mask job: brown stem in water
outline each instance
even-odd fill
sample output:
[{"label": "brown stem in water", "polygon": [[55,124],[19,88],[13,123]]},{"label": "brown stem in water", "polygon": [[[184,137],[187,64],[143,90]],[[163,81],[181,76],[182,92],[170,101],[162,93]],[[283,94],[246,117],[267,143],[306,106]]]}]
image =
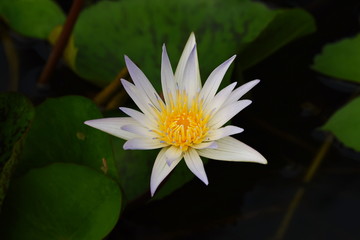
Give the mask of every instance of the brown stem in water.
[{"label": "brown stem in water", "polygon": [[47,84],[52,73],[67,44],[68,40],[70,36],[74,25],[80,12],[83,5],[83,0],[73,0],[73,3],[63,28],[57,40],[42,72],[38,80],[38,84],[41,86]]},{"label": "brown stem in water", "polygon": [[7,28],[4,24],[0,23],[0,36],[4,51],[7,60],[9,72],[9,84],[7,89],[10,91],[17,91],[18,87],[19,77],[19,60],[17,52],[13,42],[10,36],[9,37],[9,32]]},{"label": "brown stem in water", "polygon": [[126,77],[128,74],[127,68],[123,68],[111,83],[102,90],[95,96],[93,100],[98,106],[105,105],[107,104],[116,93],[120,91],[121,87],[120,79],[122,78],[126,78]]},{"label": "brown stem in water", "polygon": [[[295,212],[295,211],[300,203],[305,192],[305,187],[303,186],[298,189],[289,205],[286,213],[276,233],[274,238],[275,240],[279,240],[283,239],[283,238]],[[308,184],[311,181],[317,170],[320,165],[325,157],[325,156],[328,151],[329,150],[334,138],[332,135],[328,135],[325,140],[318,152],[312,161],[304,177],[302,183],[303,181],[304,185]]]}]

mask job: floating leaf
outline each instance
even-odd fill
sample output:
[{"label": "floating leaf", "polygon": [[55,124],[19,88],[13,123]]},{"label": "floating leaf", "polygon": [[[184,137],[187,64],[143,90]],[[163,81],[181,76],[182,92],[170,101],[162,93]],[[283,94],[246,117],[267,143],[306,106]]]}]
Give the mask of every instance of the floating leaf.
[{"label": "floating leaf", "polygon": [[12,173],[15,169],[25,136],[28,129],[34,116],[34,110],[30,101],[21,94],[13,93],[2,93],[0,96],[0,153],[1,151],[0,160],[0,209],[10,181]]},{"label": "floating leaf", "polygon": [[117,179],[117,172],[113,158],[109,137],[107,134],[87,126],[83,122],[90,119],[102,118],[102,115],[94,104],[88,99],[77,96],[69,96],[47,100],[36,108],[36,115],[31,129],[30,129],[19,168],[23,171],[36,167],[43,166],[55,162],[70,162],[89,166],[99,171],[102,171]]},{"label": "floating leaf", "polygon": [[302,9],[291,9],[289,10],[277,10],[275,18],[271,22],[257,38],[244,48],[239,55],[239,68],[245,69],[254,65],[270,55],[283,46],[296,39],[311,33],[315,31],[316,29],[315,21],[311,15]]},{"label": "floating leaf", "polygon": [[155,1],[134,0],[130,1],[101,1],[83,10],[74,29],[74,36],[75,46],[78,50],[75,63],[76,71],[79,75],[100,86],[105,86],[114,78],[124,65],[123,54],[127,55],[137,63],[156,87],[160,90],[160,68],[161,46],[165,41],[171,59],[177,60],[172,62],[174,67],[176,65],[190,32],[194,31],[197,35],[199,56],[203,79],[207,77],[210,72],[219,64],[240,50],[248,43],[257,38],[273,19],[276,15],[276,11],[270,10],[263,5],[246,0],[236,1],[212,1],[204,0],[194,1],[190,0],[176,1],[154,0]]},{"label": "floating leaf", "polygon": [[11,28],[20,33],[26,36],[31,37],[46,39],[49,35],[52,29],[59,25],[63,24],[65,18],[64,14],[58,5],[54,1],[48,0],[14,0],[8,1],[0,1],[0,16],[8,23]]},{"label": "floating leaf", "polygon": [[325,75],[336,78],[344,80],[353,81],[359,83],[360,81],[360,34],[352,38],[348,38],[331,44],[326,45],[323,49],[321,54],[317,55],[314,60],[313,69]]},{"label": "floating leaf", "polygon": [[360,143],[359,139],[360,133],[360,97],[357,97],[349,103],[343,107],[335,113],[333,115],[322,128],[323,130],[328,131],[332,133],[342,142],[347,146],[357,151],[360,151]]},{"label": "floating leaf", "polygon": [[116,182],[92,169],[75,164],[63,163],[57,163],[41,168],[32,170],[12,184],[7,198],[4,204],[4,210],[1,217],[0,232],[3,239],[41,240],[56,239],[96,240],[103,239],[112,229],[116,223],[119,216],[121,204],[121,193]]}]

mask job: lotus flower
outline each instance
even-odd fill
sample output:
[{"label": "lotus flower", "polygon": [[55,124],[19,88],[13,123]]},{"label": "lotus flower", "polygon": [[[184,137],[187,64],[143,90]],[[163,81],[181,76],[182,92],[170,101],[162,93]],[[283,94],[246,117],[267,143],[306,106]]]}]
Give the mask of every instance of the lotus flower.
[{"label": "lotus flower", "polygon": [[124,149],[138,150],[161,149],[155,161],[152,171],[150,183],[151,195],[153,195],[160,184],[183,158],[187,166],[197,177],[207,185],[208,180],[201,157],[218,160],[230,161],[251,162],[266,164],[266,160],[259,152],[230,136],[243,132],[242,128],[231,125],[223,126],[234,116],[250,104],[251,100],[239,100],[242,96],[257,84],[260,80],[253,80],[235,89],[236,82],[231,84],[218,92],[220,84],[227,70],[235,58],[235,55],[216,68],[210,75],[202,87],[200,76],[194,33],[191,33],[174,74],[164,45],[162,51],[161,78],[163,98],[160,97],[142,71],[125,55],[125,60],[127,68],[134,83],[121,79],[123,87],[141,111],[123,107],[119,108],[129,117],[99,119],[86,121],[85,124],[126,140]]}]

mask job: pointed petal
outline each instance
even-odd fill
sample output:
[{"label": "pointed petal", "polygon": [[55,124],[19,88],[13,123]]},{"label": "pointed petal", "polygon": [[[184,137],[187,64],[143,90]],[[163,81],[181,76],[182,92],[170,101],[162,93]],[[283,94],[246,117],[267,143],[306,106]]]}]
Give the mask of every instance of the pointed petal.
[{"label": "pointed petal", "polygon": [[227,99],[235,87],[237,83],[235,82],[222,89],[218,94],[217,92],[216,96],[213,99],[209,101],[209,104],[205,106],[206,110],[205,109],[205,114],[207,114],[211,112],[214,114],[215,113],[221,109],[223,104]]},{"label": "pointed petal", "polygon": [[189,150],[185,152],[184,156],[185,162],[189,169],[202,181],[207,185],[208,185],[208,181],[206,173],[204,167],[203,163],[199,155],[195,149],[189,148]]},{"label": "pointed petal", "polygon": [[176,69],[175,76],[176,81],[179,79],[183,79],[183,75],[185,67],[186,64],[190,54],[196,43],[195,37],[194,33],[191,33],[189,38],[186,44],[179,61]]},{"label": "pointed petal", "polygon": [[226,101],[223,105],[225,106],[237,101],[244,95],[249,91],[256,85],[261,81],[257,79],[256,79],[242,85],[234,90],[230,95]]},{"label": "pointed petal", "polygon": [[133,81],[140,91],[148,97],[152,104],[158,108],[160,108],[160,106],[159,102],[163,102],[159,96],[150,82],[141,70],[125,55],[125,62],[131,77]]},{"label": "pointed petal", "polygon": [[[192,51],[196,44],[195,36],[192,32],[186,44],[182,54],[179,61],[175,74],[175,81],[179,84],[184,78],[184,74],[186,65],[188,61],[190,55]],[[197,69],[197,84],[199,84],[198,88],[202,87],[201,86],[200,71],[199,73],[198,59],[197,54],[195,49],[194,56],[194,60],[196,64],[195,68]]]},{"label": "pointed petal", "polygon": [[193,148],[198,149],[212,148],[216,148],[218,147],[216,142],[214,141],[210,141],[212,142],[203,142],[199,144],[192,146]]},{"label": "pointed petal", "polygon": [[192,100],[195,95],[200,89],[201,83],[200,83],[198,78],[197,77],[198,68],[199,68],[197,61],[196,44],[191,52],[185,67],[183,75],[183,79],[179,79],[179,84],[180,90],[185,90],[187,94],[189,99]]},{"label": "pointed petal", "polygon": [[139,124],[135,123],[137,124],[131,124],[123,125],[121,128],[122,130],[127,131],[131,133],[133,133],[139,136],[141,136],[150,138],[154,138],[158,135],[157,134],[146,128],[145,128]]},{"label": "pointed petal", "polygon": [[165,144],[156,139],[148,138],[141,138],[137,137],[139,138],[128,139],[123,146],[124,150],[130,150],[128,149],[135,150],[145,150],[161,148],[168,146]]},{"label": "pointed petal", "polygon": [[210,75],[206,81],[202,89],[200,94],[200,98],[204,100],[204,103],[206,103],[212,99],[215,95],[217,91],[226,72],[233,61],[235,59],[236,55],[235,55],[217,67]]},{"label": "pointed petal", "polygon": [[170,166],[174,160],[179,159],[177,158],[182,157],[182,153],[183,153],[181,149],[178,147],[172,146],[169,148],[168,149],[165,154],[165,159],[168,165]]},{"label": "pointed petal", "polygon": [[176,86],[175,82],[175,78],[173,72],[166,49],[165,44],[163,46],[162,56],[161,71],[161,77],[162,89],[164,97],[166,104],[170,104],[170,102],[169,95],[174,96],[175,96]]},{"label": "pointed petal", "polygon": [[225,137],[217,141],[219,147],[215,149],[204,149],[198,150],[199,155],[207,158],[216,160],[233,161],[250,162],[254,162],[263,164],[267,164],[266,159],[258,152],[256,150],[232,137]]},{"label": "pointed petal", "polygon": [[136,134],[132,133],[122,130],[122,126],[129,124],[136,124],[135,120],[129,117],[126,117],[122,118],[106,118],[100,119],[90,120],[83,122],[87,125],[95,128],[115,136],[123,139],[128,140],[133,138],[140,137]]},{"label": "pointed petal", "polygon": [[241,128],[236,126],[230,125],[227,126],[222,128],[220,128],[210,131],[207,137],[207,140],[213,141],[216,140],[232,135],[240,133],[244,131],[245,130]]},{"label": "pointed petal", "polygon": [[141,90],[140,90],[134,85],[126,80],[122,79],[121,80],[122,84],[124,88],[128,94],[143,113],[149,116],[154,114],[153,111],[155,106],[151,105],[151,102],[147,95],[143,94]]},{"label": "pointed petal", "polygon": [[251,101],[249,100],[241,100],[227,106],[223,108],[217,112],[215,114],[210,120],[209,122],[209,126],[214,129],[220,128],[222,126],[228,121],[232,118],[251,103]]},{"label": "pointed petal", "polygon": [[155,127],[153,126],[156,126],[157,122],[152,118],[149,119],[146,115],[141,112],[138,111],[133,109],[124,107],[122,107],[118,108],[130,117],[131,117],[134,119],[143,126],[150,128],[150,129]]},{"label": "pointed petal", "polygon": [[174,160],[170,166],[166,163],[165,156],[165,152],[169,149],[167,148],[163,148],[159,153],[156,159],[152,170],[150,183],[151,195],[152,197],[160,184],[165,178],[174,168],[179,162],[182,158],[180,156],[179,158]]}]

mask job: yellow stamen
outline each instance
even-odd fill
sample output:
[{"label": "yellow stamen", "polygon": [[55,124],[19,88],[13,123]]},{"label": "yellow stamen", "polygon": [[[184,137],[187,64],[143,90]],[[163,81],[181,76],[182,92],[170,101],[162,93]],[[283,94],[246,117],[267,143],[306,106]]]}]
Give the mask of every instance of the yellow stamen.
[{"label": "yellow stamen", "polygon": [[161,105],[161,110],[157,113],[158,121],[158,129],[152,130],[159,134],[159,140],[170,145],[179,147],[182,151],[186,151],[190,147],[203,142],[209,130],[207,126],[209,117],[203,113],[202,107],[202,101],[199,100],[198,96],[193,99],[193,101],[189,100],[185,92],[177,91],[176,95],[174,98],[170,95],[170,103],[166,106]]}]

